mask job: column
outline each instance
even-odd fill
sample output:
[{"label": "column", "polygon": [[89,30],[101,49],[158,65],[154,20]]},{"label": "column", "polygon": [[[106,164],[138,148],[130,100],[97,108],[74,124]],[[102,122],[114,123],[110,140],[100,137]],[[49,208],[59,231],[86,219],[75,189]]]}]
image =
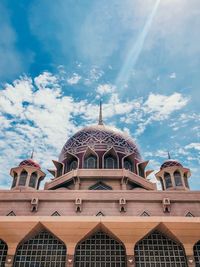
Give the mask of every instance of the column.
[{"label": "column", "polygon": [[6,258],[5,267],[12,267],[14,262],[14,256],[16,255],[7,255]]}]

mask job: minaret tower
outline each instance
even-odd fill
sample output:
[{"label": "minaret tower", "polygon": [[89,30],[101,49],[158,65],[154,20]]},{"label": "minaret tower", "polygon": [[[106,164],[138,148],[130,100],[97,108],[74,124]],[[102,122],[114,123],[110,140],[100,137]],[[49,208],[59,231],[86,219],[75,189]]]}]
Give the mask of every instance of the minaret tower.
[{"label": "minaret tower", "polygon": [[189,188],[188,179],[191,175],[190,169],[184,167],[181,163],[176,160],[171,159],[170,153],[168,151],[168,160],[167,160],[161,165],[160,170],[160,171],[155,174],[155,175],[157,179],[161,184],[162,188],[162,190],[189,190]]},{"label": "minaret tower", "polygon": [[31,190],[35,190],[39,189],[40,182],[44,179],[45,175],[45,174],[41,169],[40,165],[33,160],[33,152],[32,150],[31,158],[24,160],[20,163],[18,167],[13,168],[10,170],[10,174],[13,178],[11,189],[16,189]]}]

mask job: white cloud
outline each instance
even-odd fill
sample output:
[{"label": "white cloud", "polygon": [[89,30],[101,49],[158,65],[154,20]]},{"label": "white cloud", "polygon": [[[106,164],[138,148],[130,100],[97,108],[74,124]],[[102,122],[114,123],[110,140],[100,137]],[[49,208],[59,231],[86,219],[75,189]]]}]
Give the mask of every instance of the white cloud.
[{"label": "white cloud", "polygon": [[176,73],[174,72],[170,74],[169,78],[172,79],[176,79]]},{"label": "white cloud", "polygon": [[116,87],[114,85],[110,84],[102,84],[98,85],[98,86],[96,90],[97,93],[101,95],[113,93],[116,89]]},{"label": "white cloud", "polygon": [[75,85],[76,84],[80,81],[81,77],[81,76],[76,73],[72,73],[74,74],[69,78],[67,79],[67,83],[71,85]]},{"label": "white cloud", "polygon": [[187,145],[186,144],[185,149],[192,149],[199,150],[200,152],[200,143],[191,143]]}]

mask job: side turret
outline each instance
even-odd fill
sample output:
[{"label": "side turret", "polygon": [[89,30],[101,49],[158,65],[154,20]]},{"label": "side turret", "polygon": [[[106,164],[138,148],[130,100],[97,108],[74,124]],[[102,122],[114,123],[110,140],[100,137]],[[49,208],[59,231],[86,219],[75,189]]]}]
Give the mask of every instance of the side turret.
[{"label": "side turret", "polygon": [[13,178],[11,189],[18,189],[31,190],[35,190],[39,189],[40,182],[44,179],[45,175],[45,173],[41,170],[40,165],[31,159],[28,159],[21,162],[18,167],[13,168],[10,170],[10,174]]},{"label": "side turret", "polygon": [[189,190],[188,178],[191,176],[190,169],[183,167],[183,165],[176,160],[169,159],[167,160],[161,165],[160,170],[160,171],[155,174],[155,175],[157,179],[161,184],[162,188],[162,190]]}]

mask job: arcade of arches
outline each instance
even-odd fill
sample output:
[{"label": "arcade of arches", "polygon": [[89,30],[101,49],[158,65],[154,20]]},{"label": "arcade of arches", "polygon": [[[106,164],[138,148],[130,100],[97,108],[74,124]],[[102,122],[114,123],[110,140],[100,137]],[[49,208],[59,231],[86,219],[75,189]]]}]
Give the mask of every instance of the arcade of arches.
[{"label": "arcade of arches", "polygon": [[[116,235],[116,227],[111,231],[106,228],[103,224],[98,224],[93,229],[89,231],[85,224],[83,227],[78,228],[76,220],[74,223],[80,231],[80,236],[76,231],[71,235],[63,223],[57,225],[54,219],[54,223],[51,222],[45,223],[49,226],[49,230],[40,224],[28,233],[25,236],[18,244],[16,241],[16,235],[11,242],[6,242],[6,238],[0,240],[0,267],[8,267],[12,266],[17,267],[64,267],[68,266],[81,267],[130,267],[134,266],[139,267],[181,267],[200,266],[200,241],[196,241],[194,244],[190,244],[190,249],[187,248],[189,244],[183,243],[165,227],[159,225],[147,232],[144,227],[142,235],[142,226],[139,233],[137,228],[129,228],[130,233],[129,237],[124,235],[126,231],[122,232],[120,235]],[[80,237],[87,229],[87,233],[80,239]],[[93,222],[87,222],[88,226],[92,226]],[[63,226],[61,231],[58,227]],[[64,233],[65,228],[66,235],[60,232]],[[65,237],[71,238],[71,241]],[[133,240],[131,244],[129,240]],[[138,240],[136,243],[136,236]]]}]

